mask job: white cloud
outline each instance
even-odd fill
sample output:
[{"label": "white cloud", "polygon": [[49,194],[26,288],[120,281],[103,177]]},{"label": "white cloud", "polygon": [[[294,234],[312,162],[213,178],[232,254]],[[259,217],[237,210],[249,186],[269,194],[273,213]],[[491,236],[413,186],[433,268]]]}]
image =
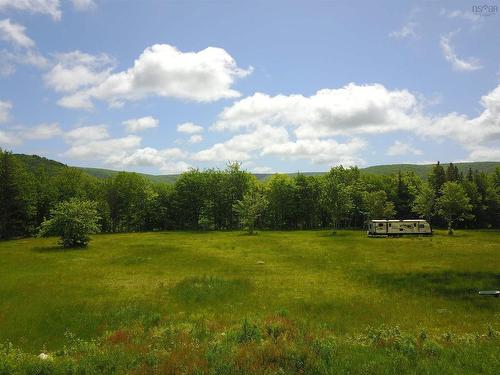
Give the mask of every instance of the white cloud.
[{"label": "white cloud", "polygon": [[58,0],[0,0],[0,11],[8,10],[9,9],[21,11],[27,11],[31,13],[38,13],[45,14],[51,16],[55,20],[61,20],[60,1]]},{"label": "white cloud", "polygon": [[[250,133],[238,135],[228,141],[214,145],[197,153],[194,158],[200,160],[227,160],[231,159],[248,160],[252,159],[252,151],[260,150],[260,155],[275,155],[284,158],[302,158],[314,163],[339,162],[346,164],[363,161],[359,155],[363,150],[364,141],[354,137],[361,135],[387,133],[401,131],[432,140],[449,139],[459,142],[476,159],[492,148],[491,144],[500,141],[500,86],[480,99],[485,111],[473,118],[455,113],[438,116],[431,116],[424,113],[425,105],[420,96],[416,96],[406,90],[389,90],[378,84],[362,86],[351,84],[339,89],[324,89],[309,97],[298,95],[279,95],[272,97],[265,94],[258,93],[238,101],[221,112],[212,129],[233,131],[250,130]],[[247,141],[236,142],[236,140],[254,136],[267,126],[292,129],[297,140],[281,139],[273,140],[273,144],[267,146],[257,141],[258,147],[244,147],[237,144],[253,144]],[[420,154],[420,150],[398,141],[388,151],[388,155],[397,155],[405,153]],[[334,136],[352,137],[341,143],[331,138]],[[339,154],[336,150],[343,150]]]},{"label": "white cloud", "polygon": [[339,143],[333,139],[326,139],[322,140],[316,139],[299,139],[294,142],[279,143],[270,145],[263,148],[262,155],[275,155],[279,156],[283,159],[306,159],[315,164],[325,164],[334,165],[341,164],[346,166],[355,165],[360,165],[364,164],[364,160],[357,156],[366,145],[365,141],[355,138],[345,143]]},{"label": "white cloud", "polygon": [[492,147],[478,146],[473,148],[468,157],[469,160],[474,161],[500,161],[500,147]]},{"label": "white cloud", "polygon": [[12,109],[12,105],[10,102],[6,101],[0,101],[0,124],[8,121],[8,120],[10,116],[10,110]]},{"label": "white cloud", "polygon": [[203,140],[203,136],[198,134],[193,134],[195,135],[191,135],[188,141],[188,143],[193,144],[199,143]]},{"label": "white cloud", "polygon": [[407,143],[402,142],[398,140],[396,140],[388,149],[386,154],[390,156],[399,156],[412,154],[413,155],[421,155],[422,151]]},{"label": "white cloud", "polygon": [[139,146],[142,138],[132,135],[120,138],[111,138],[87,141],[87,142],[80,141],[71,145],[70,149],[66,151],[64,155],[71,158],[80,159],[104,159],[112,156],[118,154],[135,149]]},{"label": "white cloud", "polygon": [[58,123],[49,123],[47,124],[40,124],[34,127],[23,130],[20,135],[23,139],[30,140],[42,140],[51,139],[57,136],[59,136],[63,133]]},{"label": "white cloud", "polygon": [[259,174],[269,174],[274,172],[274,169],[270,167],[264,166],[253,166],[255,167],[251,167],[250,170],[252,173]]},{"label": "white cloud", "polygon": [[441,48],[445,59],[451,63],[453,69],[459,71],[472,71],[477,70],[482,68],[479,59],[472,57],[467,59],[463,59],[459,58],[455,52],[454,48],[451,43],[453,36],[458,32],[453,32],[446,35],[441,36],[440,43]]},{"label": "white cloud", "polygon": [[236,102],[229,107],[225,108],[212,128],[216,130],[237,130],[241,128],[251,128],[261,124],[292,127],[297,138],[315,138],[344,135],[382,133],[398,130],[409,130],[418,123],[418,113],[419,107],[416,97],[406,90],[388,90],[381,84],[363,85],[358,85],[351,83],[339,89],[324,89],[309,97],[298,95],[279,95],[272,97],[266,94],[258,93]]},{"label": "white cloud", "polygon": [[435,140],[444,139],[451,139],[460,143],[464,148],[470,152],[469,159],[471,160],[490,159],[496,155],[494,149],[500,149],[500,86],[497,86],[495,89],[482,97],[480,102],[484,109],[478,116],[471,118],[465,115],[453,113],[429,119],[416,129],[416,133],[422,137]]},{"label": "white cloud", "polygon": [[146,146],[146,148],[138,149],[127,154],[126,152],[120,153],[108,157],[105,163],[121,168],[128,167],[149,167],[153,166],[159,168],[162,173],[179,173],[188,170],[191,166],[184,161],[178,159],[187,158],[187,154],[179,148],[171,148],[160,150]]},{"label": "white cloud", "polygon": [[436,117],[419,127],[416,133],[422,136],[436,139],[450,138],[457,141],[466,147],[473,147],[500,140],[500,86],[497,86],[494,90],[482,97],[480,102],[484,109],[483,112],[476,117],[471,118],[457,113],[451,113],[444,116]]},{"label": "white cloud", "polygon": [[0,50],[0,75],[9,75],[14,73],[17,65],[30,65],[39,68],[45,68],[48,63],[47,59],[36,50],[35,42],[25,34],[26,29],[23,25],[12,22],[8,19],[0,20],[0,39],[8,42],[13,45],[13,50]]},{"label": "white cloud", "polygon": [[76,10],[81,11],[85,11],[95,9],[96,5],[95,1],[93,0],[72,0],[73,6]]},{"label": "white cloud", "polygon": [[5,75],[9,75],[14,73],[17,65],[26,65],[33,66],[40,69],[46,68],[48,63],[47,59],[34,49],[27,49],[29,50],[17,51],[13,52],[4,50],[0,51],[0,74]]},{"label": "white cloud", "polygon": [[85,93],[80,92],[67,96],[63,97],[56,103],[63,107],[73,109],[87,109],[89,110],[93,108],[93,105],[88,96]]},{"label": "white cloud", "polygon": [[55,54],[54,57],[57,62],[50,71],[45,74],[44,79],[46,85],[59,92],[72,92],[80,88],[100,83],[108,77],[115,63],[114,59],[105,54],[91,55],[77,50],[72,52]]},{"label": "white cloud", "polygon": [[231,88],[235,80],[249,74],[251,69],[245,70],[238,67],[235,61],[224,49],[211,47],[198,52],[182,52],[172,46],[165,44],[156,44],[146,49],[134,63],[133,67],[125,71],[112,74],[102,82],[89,88],[63,98],[59,101],[60,105],[72,108],[87,108],[91,107],[93,99],[107,101],[111,106],[123,104],[124,101],[139,100],[149,96],[169,97],[202,102],[209,102],[221,99],[239,97],[239,93]]},{"label": "white cloud", "polygon": [[199,161],[224,161],[235,160],[242,161],[252,159],[251,153],[276,143],[283,143],[288,142],[288,132],[282,127],[274,127],[267,125],[263,125],[257,127],[250,132],[245,134],[239,134],[222,143],[217,143],[207,149],[199,151],[192,156],[193,159]]},{"label": "white cloud", "polygon": [[177,131],[182,133],[191,134],[199,133],[203,131],[203,127],[195,124],[191,122],[188,122],[177,125]]},{"label": "white cloud", "polygon": [[178,173],[188,169],[192,166],[180,159],[188,158],[188,154],[178,148],[171,148],[159,150],[150,147],[140,148],[141,138],[135,135],[129,135],[125,137],[117,138],[111,138],[105,125],[97,125],[76,128],[66,133],[65,138],[71,147],[64,154],[64,156],[77,159],[93,160],[100,160],[105,164],[117,168],[155,166],[163,173]]},{"label": "white cloud", "polygon": [[418,24],[415,22],[409,22],[403,26],[400,30],[392,31],[394,32],[389,33],[389,37],[400,39],[408,38],[413,37],[413,38],[417,37],[417,33],[416,33],[415,29]]},{"label": "white cloud", "polygon": [[151,116],[146,116],[148,117],[144,117],[135,119],[131,119],[123,122],[123,125],[125,125],[127,130],[127,132],[134,133],[139,132],[146,129],[158,127],[159,121]]},{"label": "white cloud", "polygon": [[27,127],[18,125],[10,128],[9,130],[0,130],[0,143],[9,146],[21,144],[28,140],[36,141],[37,140],[47,140],[62,135],[63,133],[60,127],[57,123],[50,123],[42,124],[44,123],[31,127]]},{"label": "white cloud", "polygon": [[67,132],[64,137],[70,142],[73,143],[85,143],[91,141],[102,140],[110,137],[106,125],[100,124],[102,125],[95,125],[79,127]]},{"label": "white cloud", "polygon": [[23,25],[11,22],[9,18],[2,20],[0,20],[0,39],[8,42],[14,44],[12,45],[19,46],[25,48],[31,48],[35,46],[34,41],[25,34],[26,29]]},{"label": "white cloud", "polygon": [[10,147],[17,144],[22,143],[22,140],[14,134],[13,133],[0,130],[0,145]]}]

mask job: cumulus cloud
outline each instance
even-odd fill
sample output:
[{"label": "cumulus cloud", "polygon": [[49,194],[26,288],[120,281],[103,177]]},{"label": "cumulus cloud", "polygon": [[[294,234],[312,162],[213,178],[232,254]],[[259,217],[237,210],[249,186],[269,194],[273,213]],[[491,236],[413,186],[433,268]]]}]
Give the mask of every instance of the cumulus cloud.
[{"label": "cumulus cloud", "polygon": [[33,66],[37,68],[42,69],[47,67],[48,63],[47,59],[34,49],[29,49],[27,50],[22,50],[10,51],[4,50],[0,51],[0,74],[4,75],[8,75],[13,74],[16,70],[16,65],[26,65]]},{"label": "cumulus cloud", "polygon": [[30,140],[42,140],[51,139],[55,137],[59,136],[63,133],[58,123],[48,123],[46,124],[40,124],[34,127],[23,130],[21,135],[23,139]]},{"label": "cumulus cloud", "polygon": [[133,133],[139,132],[147,129],[154,128],[158,127],[159,121],[151,116],[146,116],[148,117],[144,117],[135,119],[131,119],[123,122],[123,125],[125,125],[128,132]]},{"label": "cumulus cloud", "polygon": [[193,144],[199,143],[203,140],[203,136],[198,134],[194,134],[189,137],[188,143]]},{"label": "cumulus cloud", "polygon": [[[453,113],[437,116],[431,116],[424,113],[425,106],[420,97],[413,94],[406,90],[390,90],[378,84],[360,86],[352,83],[339,89],[324,89],[309,97],[298,95],[280,95],[274,96],[258,93],[238,101],[223,110],[211,129],[218,131],[251,131],[247,134],[238,135],[226,142],[216,144],[210,148],[198,152],[195,157],[201,160],[224,160],[233,159],[250,160],[255,149],[237,146],[235,140],[243,137],[254,136],[267,126],[274,128],[291,129],[297,140],[284,139],[274,140],[272,146],[259,145],[259,155],[274,155],[284,158],[301,158],[316,163],[362,163],[361,154],[366,144],[359,136],[403,131],[431,140],[450,139],[456,141],[469,151],[472,158],[476,159],[495,148],[487,144],[500,141],[500,86],[480,99],[484,110],[480,115],[471,118],[460,113]],[[421,151],[400,141],[396,141],[387,152],[391,155],[413,154],[418,156]],[[347,141],[340,143],[330,137],[348,137]],[[336,150],[342,150],[339,154]]]},{"label": "cumulus cloud", "polygon": [[467,158],[471,161],[496,161],[500,160],[500,147],[493,147],[478,146],[474,147]]},{"label": "cumulus cloud", "polygon": [[163,173],[178,173],[186,170],[191,167],[188,163],[180,159],[185,159],[189,157],[187,153],[178,148],[170,148],[159,150],[150,147],[140,148],[141,138],[135,135],[129,135],[124,137],[112,138],[108,132],[106,125],[94,125],[75,128],[63,135],[70,147],[64,154],[64,156],[76,159],[93,160],[97,160],[101,161],[106,165],[116,168],[139,167],[146,167],[150,166],[157,167]]},{"label": "cumulus cloud", "polygon": [[203,131],[203,127],[195,124],[191,122],[188,122],[177,125],[177,131],[182,133],[191,134],[199,133]]},{"label": "cumulus cloud", "polygon": [[215,144],[209,148],[200,151],[194,154],[192,158],[197,161],[221,161],[236,160],[243,161],[252,159],[251,152],[259,150],[276,143],[281,143],[288,142],[288,132],[282,127],[274,127],[267,125],[262,125],[257,127],[250,132],[237,135],[224,142]]},{"label": "cumulus cloud", "polygon": [[0,21],[0,39],[12,44],[12,50],[7,50],[5,49],[0,51],[0,74],[5,75],[9,75],[14,73],[17,65],[30,65],[39,68],[45,68],[48,63],[47,59],[36,50],[35,42],[25,34],[26,28],[22,25],[10,21],[10,19],[5,19]]},{"label": "cumulus cloud", "polygon": [[241,128],[251,128],[261,124],[266,124],[292,127],[298,138],[313,138],[342,135],[381,133],[412,128],[418,119],[418,105],[416,97],[406,90],[389,90],[380,84],[364,85],[358,85],[351,83],[339,89],[324,89],[309,97],[298,95],[279,95],[272,97],[266,94],[258,93],[236,102],[232,106],[225,108],[211,129],[218,130],[237,130]]},{"label": "cumulus cloud", "polygon": [[97,84],[103,81],[109,76],[111,71],[115,64],[115,60],[106,54],[91,55],[77,50],[66,53],[60,53],[53,55],[56,63],[49,72],[44,75],[44,80],[46,85],[59,92],[72,92],[83,87]]},{"label": "cumulus cloud", "polygon": [[415,22],[408,22],[407,24],[403,25],[401,29],[389,33],[389,37],[399,39],[401,39],[413,37],[413,38],[417,37],[417,34],[415,30],[417,23]]},{"label": "cumulus cloud", "polygon": [[62,14],[60,10],[60,0],[0,0],[0,11],[6,10],[10,9],[20,11],[26,11],[32,13],[39,13],[51,16],[55,20],[60,20]]},{"label": "cumulus cloud", "polygon": [[12,105],[10,102],[6,101],[0,101],[0,123],[2,123],[7,122],[10,116],[10,110],[12,109]]},{"label": "cumulus cloud", "polygon": [[342,164],[347,166],[364,164],[364,160],[357,156],[366,145],[364,141],[360,139],[354,138],[345,143],[340,143],[333,139],[299,139],[295,141],[268,145],[262,149],[262,155],[275,155],[279,156],[283,159],[305,159],[316,164],[323,164],[327,163],[331,165]]},{"label": "cumulus cloud", "polygon": [[22,142],[22,140],[13,133],[1,130],[0,131],[0,145],[10,147],[10,146],[18,144]]},{"label": "cumulus cloud", "polygon": [[435,139],[439,139],[450,138],[456,140],[467,148],[483,145],[492,142],[496,142],[500,140],[500,86],[497,86],[494,90],[482,97],[480,103],[484,109],[478,116],[471,118],[465,115],[456,113],[452,113],[442,116],[433,118],[416,132],[423,137],[431,137]]},{"label": "cumulus cloud", "polygon": [[481,64],[479,59],[472,57],[465,59],[459,58],[456,53],[452,44],[452,39],[457,32],[451,32],[451,33],[441,36],[440,43],[441,49],[446,60],[450,62],[454,70],[459,71],[474,71],[482,68]]},{"label": "cumulus cloud", "polygon": [[0,21],[0,39],[8,42],[14,44],[12,45],[19,46],[25,48],[31,48],[35,46],[34,41],[25,34],[26,29],[23,25],[12,22],[11,22],[9,18]]},{"label": "cumulus cloud", "polygon": [[421,155],[422,151],[418,149],[407,143],[402,142],[398,140],[396,140],[388,149],[386,154],[390,156],[399,156],[412,154],[413,155]]},{"label": "cumulus cloud", "polygon": [[65,139],[71,143],[85,143],[105,139],[110,137],[106,125],[103,124],[99,125],[84,126],[73,129],[65,134]]},{"label": "cumulus cloud", "polygon": [[194,124],[191,122],[185,122],[185,123],[177,125],[177,130],[179,133],[183,133],[190,134],[200,133],[203,131],[203,127],[199,125]]},{"label": "cumulus cloud", "polygon": [[187,154],[179,148],[170,148],[159,150],[147,146],[146,148],[138,149],[130,153],[120,153],[110,156],[106,161],[106,163],[121,168],[134,166],[143,167],[157,167],[163,173],[179,173],[188,170],[191,166],[184,161],[178,159],[187,158]]},{"label": "cumulus cloud", "polygon": [[0,144],[5,145],[8,147],[21,144],[28,140],[34,141],[51,139],[59,136],[63,134],[63,133],[58,123],[43,123],[35,126],[29,127],[18,125],[5,130],[0,130]]},{"label": "cumulus cloud", "polygon": [[95,140],[84,142],[80,141],[72,144],[70,148],[66,151],[64,155],[71,158],[88,160],[97,159],[101,160],[131,150],[135,149],[141,144],[141,138],[133,135],[120,138],[110,138]]},{"label": "cumulus cloud", "polygon": [[236,79],[244,77],[250,73],[251,69],[244,70],[238,67],[235,61],[224,49],[211,47],[198,52],[182,52],[173,46],[165,44],[156,44],[146,49],[128,70],[111,74],[102,82],[89,88],[62,98],[58,103],[63,106],[73,108],[91,108],[94,99],[108,102],[112,106],[121,105],[126,101],[139,100],[149,96],[168,97],[203,102],[210,102],[225,98],[234,98],[241,95],[231,88]]}]

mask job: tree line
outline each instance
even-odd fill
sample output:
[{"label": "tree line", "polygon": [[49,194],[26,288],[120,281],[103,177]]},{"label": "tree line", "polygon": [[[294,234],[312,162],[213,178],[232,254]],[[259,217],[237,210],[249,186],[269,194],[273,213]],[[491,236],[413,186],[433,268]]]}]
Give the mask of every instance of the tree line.
[{"label": "tree line", "polygon": [[386,176],[361,173],[358,168],[333,167],[327,174],[314,176],[275,174],[265,181],[258,181],[252,174],[241,169],[239,163],[229,163],[225,169],[191,170],[181,174],[174,184],[153,183],[137,173],[121,172],[110,178],[98,179],[76,168],[66,167],[55,173],[48,173],[42,165],[35,172],[27,170],[10,152],[0,150],[0,238],[4,239],[35,234],[45,220],[50,218],[58,204],[75,200],[90,202],[95,207],[98,229],[103,232],[123,232],[177,229],[186,230],[228,230],[242,227],[271,229],[362,228],[370,218],[392,218],[403,219],[419,217],[427,219],[435,226],[456,225],[467,228],[498,228],[500,224],[500,168],[489,174],[471,170],[464,176],[453,163],[445,167],[438,162],[425,180],[410,172]]}]

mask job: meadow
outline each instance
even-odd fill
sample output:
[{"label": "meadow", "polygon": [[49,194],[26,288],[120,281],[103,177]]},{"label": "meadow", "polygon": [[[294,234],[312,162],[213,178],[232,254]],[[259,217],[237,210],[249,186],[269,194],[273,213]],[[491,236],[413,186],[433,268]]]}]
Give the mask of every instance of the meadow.
[{"label": "meadow", "polygon": [[[433,237],[390,238],[367,238],[364,231],[315,231],[262,231],[252,237],[240,231],[194,232],[160,232],[95,235],[87,249],[64,250],[58,247],[56,238],[23,239],[0,242],[0,344],[0,373],[218,373],[319,373],[498,373],[500,369],[500,299],[478,296],[477,290],[500,288],[500,231],[488,230],[457,231],[453,237],[437,230]],[[48,361],[37,358],[40,352],[49,353]]]}]

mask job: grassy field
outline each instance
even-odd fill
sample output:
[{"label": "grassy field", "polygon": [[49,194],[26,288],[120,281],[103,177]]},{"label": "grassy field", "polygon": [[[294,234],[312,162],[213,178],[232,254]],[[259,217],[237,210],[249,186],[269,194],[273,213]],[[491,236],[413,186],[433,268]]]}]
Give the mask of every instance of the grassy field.
[{"label": "grassy field", "polygon": [[[499,370],[500,299],[477,296],[478,289],[500,289],[500,231],[458,231],[454,237],[438,232],[431,238],[368,238],[362,231],[339,231],[333,237],[330,231],[295,231],[291,232],[263,232],[251,237],[240,232],[169,232],[97,235],[86,250],[60,250],[55,239],[22,239],[0,243],[0,342],[12,342],[0,349],[0,374],[4,363],[5,373],[16,372],[15,361],[23,361],[43,370],[46,365],[29,355],[46,351],[67,359],[82,358],[59,350],[76,345],[91,358],[90,342],[116,361],[112,372],[129,372],[132,367],[139,373],[192,373],[203,372],[223,373],[220,361],[230,363],[226,373],[278,373],[282,372],[333,373],[346,370],[355,373],[425,372],[436,373],[477,372],[494,373]],[[131,359],[136,348],[139,358],[159,345],[164,349],[163,367]],[[188,340],[180,355],[176,344]],[[173,363],[190,363],[180,368],[167,367]],[[259,363],[254,363],[252,353],[259,353]],[[87,372],[106,372],[110,369],[98,368]],[[224,349],[214,350],[214,341]]]}]

